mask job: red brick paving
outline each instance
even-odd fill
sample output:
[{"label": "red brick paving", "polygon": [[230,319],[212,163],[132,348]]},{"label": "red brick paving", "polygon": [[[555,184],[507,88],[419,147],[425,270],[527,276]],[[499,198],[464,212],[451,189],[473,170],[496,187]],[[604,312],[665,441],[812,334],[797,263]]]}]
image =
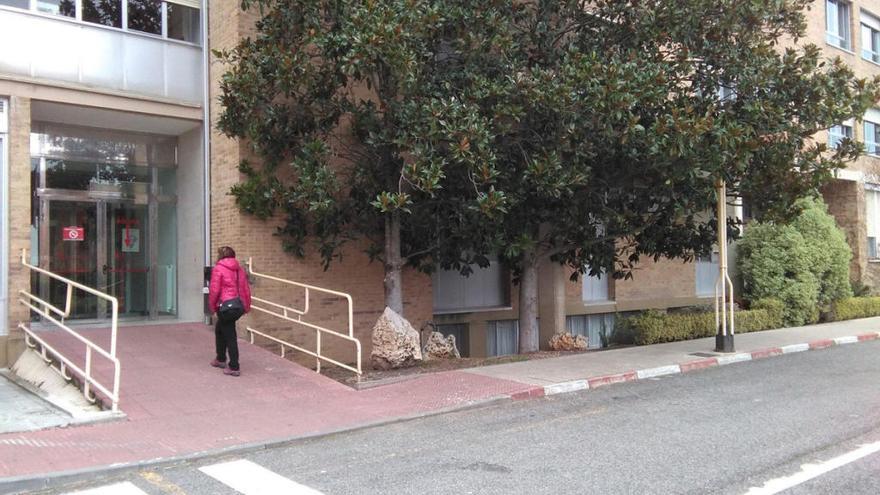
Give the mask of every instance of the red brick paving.
[{"label": "red brick paving", "polygon": [[[530,390],[529,385],[462,372],[448,372],[426,375],[390,385],[358,391],[240,340],[242,376],[229,377],[207,363],[213,358],[213,329],[201,324],[120,327],[117,350],[121,363],[121,408],[128,418],[115,422],[0,435],[0,478],[30,475],[179,456],[208,450],[326,432],[463,405],[475,401]],[[59,333],[46,334],[56,346],[82,354],[79,344]],[[93,364],[97,376],[112,377],[112,366],[95,356]],[[109,345],[109,330],[83,330],[83,334],[105,345]]]}]

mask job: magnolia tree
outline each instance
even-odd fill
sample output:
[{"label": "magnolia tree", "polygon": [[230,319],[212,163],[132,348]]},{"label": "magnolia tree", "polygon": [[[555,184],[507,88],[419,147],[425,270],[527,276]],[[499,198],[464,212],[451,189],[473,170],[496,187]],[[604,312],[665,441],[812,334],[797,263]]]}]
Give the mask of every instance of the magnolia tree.
[{"label": "magnolia tree", "polygon": [[765,213],[785,212],[797,198],[814,189],[860,152],[857,144],[846,140],[833,151],[812,137],[819,131],[861,114],[879,98],[878,81],[858,80],[842,62],[824,60],[816,46],[797,43],[805,30],[804,12],[810,1],[654,0],[489,2],[465,0],[355,2],[256,0],[263,13],[255,35],[221,56],[230,66],[222,82],[220,129],[231,136],[246,138],[261,159],[259,165],[241,164],[246,180],[232,189],[242,209],[264,218],[281,212],[287,220],[279,232],[288,250],[302,255],[307,238],[314,238],[326,263],[332,262],[344,240],[369,238],[369,253],[385,262],[386,305],[402,312],[401,268],[408,263],[427,271],[439,266],[467,271],[496,254],[513,269],[519,286],[520,352],[537,351],[537,269],[546,260],[566,264],[577,274],[628,277],[641,258],[692,257],[711,248],[718,227],[712,217],[715,181],[723,180]]}]

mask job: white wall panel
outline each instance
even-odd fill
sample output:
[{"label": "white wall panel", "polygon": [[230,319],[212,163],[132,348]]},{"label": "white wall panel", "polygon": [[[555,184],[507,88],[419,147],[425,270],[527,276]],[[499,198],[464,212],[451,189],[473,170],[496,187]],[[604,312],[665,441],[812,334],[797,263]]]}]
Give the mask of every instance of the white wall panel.
[{"label": "white wall panel", "polygon": [[104,89],[129,92],[198,104],[202,104],[202,47],[152,37],[35,13],[0,9],[0,73],[86,85]]}]

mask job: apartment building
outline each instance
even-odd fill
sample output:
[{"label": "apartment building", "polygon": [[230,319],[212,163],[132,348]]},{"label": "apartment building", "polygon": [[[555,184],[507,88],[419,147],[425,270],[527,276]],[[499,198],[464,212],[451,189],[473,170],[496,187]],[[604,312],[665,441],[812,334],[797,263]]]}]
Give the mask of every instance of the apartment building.
[{"label": "apartment building", "polygon": [[[354,300],[354,331],[369,356],[371,327],[384,308],[383,266],[371,262],[358,242],[347,246],[340,261],[325,271],[317,257],[297,258],[285,252],[275,233],[280,223],[242,215],[228,190],[241,179],[237,164],[250,157],[248,145],[222,136],[211,124],[222,113],[217,100],[223,68],[209,50],[230,48],[252,32],[257,13],[240,11],[240,2],[185,0],[0,0],[0,253],[0,367],[12,361],[23,345],[17,323],[30,317],[16,297],[21,288],[54,300],[60,287],[31,278],[20,257],[26,249],[28,261],[114,295],[120,300],[120,315],[124,322],[165,321],[200,321],[203,317],[203,268],[221,245],[234,246],[240,259],[253,258],[256,271],[350,293]],[[589,276],[572,283],[569,269],[549,263],[540,270],[539,310],[542,347],[554,332],[566,330],[587,336],[591,347],[603,347],[618,314],[639,310],[711,304],[718,267],[715,255],[688,264],[676,259],[642,263],[629,281]],[[404,315],[419,329],[432,322],[444,333],[456,335],[464,355],[490,356],[514,353],[517,347],[517,290],[508,271],[497,261],[466,278],[453,271],[431,275],[404,272]],[[844,122],[818,138],[832,142],[846,135],[866,141],[868,152],[822,191],[854,250],[853,276],[873,286],[880,275],[880,177],[874,169],[880,161],[880,107],[857,122]],[[859,75],[874,75],[880,66],[880,1],[817,1],[809,13],[809,40],[853,66]],[[97,325],[106,320],[107,308],[82,297],[70,319]],[[258,324],[308,347],[314,343],[315,333],[247,316]],[[298,304],[302,295],[259,280],[254,290],[267,298]],[[314,322],[331,326],[345,318],[336,307],[317,305]],[[324,341],[325,351],[333,358],[351,361],[351,349],[346,342]]]},{"label": "apartment building", "polygon": [[[880,143],[880,108],[871,108],[862,119],[843,122],[831,128],[824,137],[819,135],[816,139],[826,139],[830,147],[845,137],[856,139],[865,143],[865,154],[842,171],[822,191],[830,210],[845,233],[853,254],[851,265],[851,277],[873,288],[880,287],[880,252],[877,247],[880,236]],[[838,57],[852,68],[858,77],[873,77],[880,74],[880,2],[873,0],[851,1],[827,0],[815,4],[808,20],[808,39],[822,48],[827,57]]]},{"label": "apartment building", "polygon": [[[120,318],[135,321],[170,319],[202,319],[202,267],[205,263],[206,201],[205,36],[206,13],[200,0],[0,0],[0,220],[0,323],[0,366],[6,366],[23,348],[17,323],[30,317],[18,300],[18,290],[27,289],[45,299],[63,300],[62,286],[32,277],[22,264],[22,251],[26,250],[26,261],[118,297]],[[108,308],[87,297],[77,297],[68,320],[100,324],[106,321]]]}]

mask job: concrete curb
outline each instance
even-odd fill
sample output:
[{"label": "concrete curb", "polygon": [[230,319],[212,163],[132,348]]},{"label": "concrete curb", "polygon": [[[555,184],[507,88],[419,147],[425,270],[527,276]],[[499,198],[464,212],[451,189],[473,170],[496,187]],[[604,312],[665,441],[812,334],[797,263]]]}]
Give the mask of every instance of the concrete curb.
[{"label": "concrete curb", "polygon": [[774,357],[782,355],[813,350],[825,349],[831,347],[876,340],[880,339],[880,331],[859,335],[816,340],[810,342],[760,349],[749,352],[732,354],[645,369],[628,371],[623,373],[591,377],[541,386],[536,386],[508,395],[511,400],[521,400],[537,398],[571,392],[587,390],[618,383],[655,378],[668,375],[686,373],[713,367],[722,366],[742,362]]}]

